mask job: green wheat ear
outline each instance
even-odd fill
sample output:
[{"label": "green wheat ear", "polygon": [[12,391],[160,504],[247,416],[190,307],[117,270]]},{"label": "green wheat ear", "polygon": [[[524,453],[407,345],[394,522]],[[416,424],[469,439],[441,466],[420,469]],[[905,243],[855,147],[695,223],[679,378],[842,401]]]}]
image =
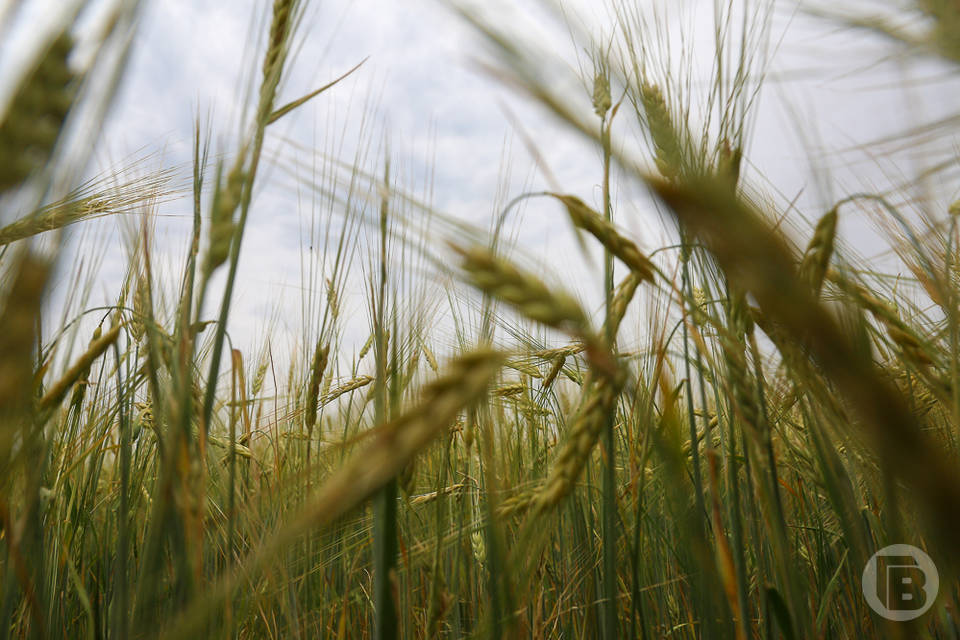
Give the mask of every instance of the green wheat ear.
[{"label": "green wheat ear", "polygon": [[683,167],[683,157],[680,145],[678,131],[674,125],[672,117],[661,90],[657,85],[645,83],[640,87],[640,96],[643,109],[647,119],[647,124],[654,147],[655,162],[658,170],[667,180],[674,180],[680,177]]},{"label": "green wheat ear", "polygon": [[67,59],[73,47],[72,38],[64,32],[51,45],[35,69],[20,86],[7,113],[0,124],[0,193],[18,185],[33,172],[45,165],[58,138],[65,119],[73,100],[72,72],[68,68]]}]

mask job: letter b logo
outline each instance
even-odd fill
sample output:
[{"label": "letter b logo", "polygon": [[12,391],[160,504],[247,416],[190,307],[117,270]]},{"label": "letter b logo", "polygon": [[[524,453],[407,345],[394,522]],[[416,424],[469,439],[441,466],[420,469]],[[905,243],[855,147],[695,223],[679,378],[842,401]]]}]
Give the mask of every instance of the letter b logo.
[{"label": "letter b logo", "polygon": [[939,575],[934,563],[923,551],[910,545],[898,544],[883,548],[871,557],[864,570],[862,584],[863,593],[868,603],[879,615],[894,621],[904,621],[917,618],[928,610],[935,600],[939,586]]}]

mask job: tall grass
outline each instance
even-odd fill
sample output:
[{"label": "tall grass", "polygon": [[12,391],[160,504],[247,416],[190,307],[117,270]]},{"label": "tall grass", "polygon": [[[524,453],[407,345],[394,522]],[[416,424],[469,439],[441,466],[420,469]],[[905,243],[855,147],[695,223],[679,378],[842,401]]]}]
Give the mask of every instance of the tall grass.
[{"label": "tall grass", "polygon": [[[764,75],[769,3],[714,3],[712,80],[705,89],[671,63],[670,29],[632,3],[611,2],[612,37],[591,50],[585,95],[564,95],[543,72],[551,63],[489,21],[461,9],[499,57],[497,72],[596,146],[599,203],[552,183],[550,192],[501,193],[489,231],[432,208],[429,184],[420,194],[385,144],[370,162],[367,145],[349,162],[330,156],[297,184],[324,204],[324,218],[305,231],[320,258],[304,257],[303,335],[286,355],[266,335],[258,352],[228,342],[243,241],[267,161],[284,170],[283,153],[266,154],[275,121],[338,87],[340,78],[282,107],[277,95],[293,64],[305,1],[274,0],[243,133],[230,153],[213,154],[210,128],[197,124],[193,145],[191,229],[182,266],[160,265],[149,218],[157,204],[180,196],[171,169],[122,180],[78,181],[85,158],[70,145],[108,105],[113,93],[88,78],[119,75],[124,56],[95,56],[90,70],[70,68],[71,26],[53,35],[17,86],[0,123],[0,637],[435,637],[944,638],[957,636],[960,389],[957,208],[917,218],[902,194],[853,194],[835,203],[799,241],[782,232],[778,207],[745,173],[752,110]],[[48,330],[57,307],[49,297],[67,226],[134,210],[144,213],[129,235],[127,274],[113,304],[103,309],[71,297],[64,329]],[[603,312],[598,314],[503,237],[507,215],[534,199],[558,207],[585,245],[602,250]],[[876,550],[895,542],[924,547],[940,568],[940,594],[929,612],[913,622],[891,622],[873,613],[861,593],[862,568]],[[858,209],[875,214],[912,277],[891,278],[864,261],[837,236],[838,220]],[[644,185],[668,219],[674,243],[649,252],[625,230],[626,205],[613,196],[618,182]],[[857,22],[955,63],[956,11],[946,3],[916,2],[927,30],[903,33],[882,22]],[[365,299],[370,338],[361,347],[350,342],[345,302],[355,281]],[[120,3],[106,23],[122,54],[135,25],[136,3]],[[618,138],[638,131],[640,148]]]}]

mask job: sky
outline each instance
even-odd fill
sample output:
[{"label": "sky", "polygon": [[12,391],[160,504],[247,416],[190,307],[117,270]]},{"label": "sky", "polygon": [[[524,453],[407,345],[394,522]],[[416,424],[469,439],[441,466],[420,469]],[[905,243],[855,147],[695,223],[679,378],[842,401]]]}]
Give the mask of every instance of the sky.
[{"label": "sky", "polygon": [[[388,145],[395,172],[405,178],[405,187],[443,212],[486,228],[496,208],[520,192],[548,187],[524,140],[529,138],[562,188],[596,205],[599,201],[600,161],[598,151],[478,64],[495,62],[481,35],[439,0],[326,0],[309,4],[301,24],[293,64],[281,88],[280,102],[291,101],[366,60],[350,78],[275,125],[266,148],[275,161],[264,167],[244,243],[230,332],[237,345],[256,349],[269,330],[278,341],[296,342],[302,324],[316,319],[302,308],[307,275],[322,259],[322,224],[332,215],[329,202],[309,186],[323,177],[323,153],[351,162],[362,153],[367,169],[378,171]],[[767,78],[755,107],[745,180],[778,202],[799,230],[846,194],[880,187],[914,175],[937,158],[956,151],[957,140],[933,139],[920,158],[883,139],[949,114],[957,80],[933,62],[897,54],[888,42],[807,14],[796,2],[776,0],[771,23]],[[91,171],[108,171],[145,154],[164,166],[188,166],[195,121],[209,122],[214,154],[233,154],[244,125],[242,105],[258,60],[270,2],[245,0],[147,0],[125,77],[96,150]],[[542,266],[545,277],[577,291],[589,306],[597,302],[601,277],[595,254],[584,257],[556,204],[534,199],[507,223],[507,236]],[[588,60],[570,33],[609,34],[611,17],[600,2],[566,0],[562,5],[567,25],[537,0],[481,3],[488,15],[552,57],[573,77]],[[127,256],[119,229],[127,222],[107,219],[73,235],[74,251],[93,245],[103,261],[94,295],[110,301]],[[654,206],[626,182],[618,185],[617,222],[650,251],[666,242]],[[162,205],[156,222],[158,263],[174,270],[185,254],[191,218],[189,197]],[[654,5],[679,7],[665,19],[676,57],[691,43],[680,38],[682,28],[697,33],[710,24],[712,1],[632,2],[653,17]],[[842,238],[860,252],[875,256],[886,250],[868,217],[854,211],[841,217]],[[362,288],[355,288],[345,302],[349,338],[362,340],[369,330]],[[939,203],[956,196],[947,178],[930,185]],[[700,53],[693,56],[694,74],[710,74],[712,59]],[[0,46],[0,79],[15,64]],[[367,261],[362,247],[357,256],[358,273]],[[43,14],[44,0],[27,3]]]}]

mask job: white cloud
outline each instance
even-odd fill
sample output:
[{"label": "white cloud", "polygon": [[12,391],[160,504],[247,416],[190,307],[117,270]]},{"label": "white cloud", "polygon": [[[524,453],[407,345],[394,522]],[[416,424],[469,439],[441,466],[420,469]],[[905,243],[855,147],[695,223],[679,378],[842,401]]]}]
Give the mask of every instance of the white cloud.
[{"label": "white cloud", "polygon": [[[310,167],[312,154],[281,145],[282,138],[351,160],[358,145],[371,145],[370,169],[377,170],[381,125],[389,131],[393,153],[407,170],[422,179],[432,171],[436,181],[435,202],[441,209],[484,225],[491,215],[504,164],[504,143],[512,138],[506,157],[512,169],[509,199],[524,187],[545,188],[540,175],[528,183],[532,162],[501,109],[505,104],[538,146],[564,189],[597,203],[600,172],[598,153],[543,112],[470,65],[472,57],[484,58],[482,39],[450,11],[434,1],[330,0],[308,9],[295,63],[283,87],[281,100],[292,100],[342,73],[368,55],[371,59],[353,77],[277,124],[270,146]],[[859,147],[879,136],[948,112],[951,104],[937,102],[953,85],[906,86],[904,79],[932,70],[907,66],[895,60],[870,68],[881,52],[874,41],[805,17],[777,14],[774,36],[786,33],[771,67],[774,79],[760,101],[750,155],[753,178],[763,175],[789,199],[802,192],[809,216],[831,198],[887,178]],[[253,44],[262,39],[256,27],[269,3],[252,1],[168,0],[149,2],[126,81],[104,135],[104,158],[119,158],[138,148],[162,148],[169,162],[188,162],[195,115],[211,112],[217,151],[235,151],[245,88],[259,67]],[[312,213],[314,195],[302,184],[299,192],[287,172],[266,166],[261,186],[275,180],[283,188],[259,190],[245,241],[231,332],[239,344],[252,345],[274,300],[283,307],[282,320],[294,330],[299,320],[301,233]],[[529,202],[512,228],[524,250],[551,261],[551,267],[569,283],[596,281],[597,271],[584,271],[575,244],[555,203],[542,199]],[[541,33],[550,38],[548,46],[573,67],[582,53],[572,49],[568,34],[546,19],[536,0],[495,5],[496,10],[516,10],[513,26],[521,37]],[[190,202],[186,199],[166,208],[160,225],[171,240],[164,256],[182,256],[190,223]],[[619,221],[649,248],[658,245],[660,230],[650,226],[657,217],[642,204],[633,203]],[[831,193],[822,193],[808,170],[809,142],[820,161],[836,163]],[[564,3],[576,9],[578,23],[593,24],[605,16],[593,2]],[[116,245],[109,250],[104,271],[114,277],[125,256]],[[359,320],[354,333],[365,336],[365,321]],[[836,149],[855,149],[851,154],[836,156]],[[363,116],[373,119],[360,130]],[[322,205],[316,215],[329,215]]]}]

